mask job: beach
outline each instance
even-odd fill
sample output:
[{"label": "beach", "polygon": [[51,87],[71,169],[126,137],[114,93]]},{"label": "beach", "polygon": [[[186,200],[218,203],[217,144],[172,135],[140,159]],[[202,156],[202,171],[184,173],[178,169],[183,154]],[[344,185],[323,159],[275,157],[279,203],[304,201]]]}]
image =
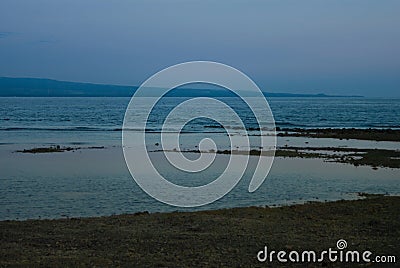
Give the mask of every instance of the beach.
[{"label": "beach", "polygon": [[[281,263],[276,259],[271,263],[258,261],[256,254],[266,246],[271,250],[301,251],[306,250],[321,251],[336,247],[336,242],[341,239],[347,240],[347,250],[371,251],[374,256],[400,256],[398,244],[400,233],[400,197],[375,195],[363,195],[361,200],[329,202],[325,203],[313,202],[301,205],[286,206],[274,208],[264,207],[238,208],[196,212],[149,213],[145,212],[127,215],[87,218],[75,218],[52,220],[0,221],[1,251],[0,266],[24,266],[81,267],[85,266],[186,267],[267,267],[271,266],[294,267],[301,267],[305,264]],[[309,263],[309,267],[365,267],[374,263],[330,263],[327,259],[319,263]],[[394,267],[389,262],[386,267]]]}]

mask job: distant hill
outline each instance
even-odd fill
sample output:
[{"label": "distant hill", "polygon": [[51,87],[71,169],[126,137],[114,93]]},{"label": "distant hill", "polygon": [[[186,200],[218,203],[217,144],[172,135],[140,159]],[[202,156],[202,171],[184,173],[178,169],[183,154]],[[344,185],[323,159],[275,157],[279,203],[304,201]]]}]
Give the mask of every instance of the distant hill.
[{"label": "distant hill", "polygon": [[28,78],[14,78],[0,77],[0,96],[11,96],[42,97],[46,96],[59,97],[67,97],[71,96],[76,97],[81,96],[81,97],[104,96],[131,96],[138,87],[107,85],[86,83],[68,82],[48,79]]},{"label": "distant hill", "polygon": [[[137,86],[125,86],[97,84],[60,81],[51,79],[31,78],[18,78],[0,77],[0,97],[69,97],[131,97],[137,89]],[[185,88],[185,91],[173,91],[168,94],[168,96],[187,96],[191,97],[206,96],[222,97],[227,96],[234,96],[226,90],[212,89],[209,90],[205,89],[197,89]],[[263,94],[268,97],[350,97],[348,96],[334,96],[323,94],[301,94],[279,93],[272,93],[264,92]],[[352,97],[361,97],[359,96],[349,96]]]}]

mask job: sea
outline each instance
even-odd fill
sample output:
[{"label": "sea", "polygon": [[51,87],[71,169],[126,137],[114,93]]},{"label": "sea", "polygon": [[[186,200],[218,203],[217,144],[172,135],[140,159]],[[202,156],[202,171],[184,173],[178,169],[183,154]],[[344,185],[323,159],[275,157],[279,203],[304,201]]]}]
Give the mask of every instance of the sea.
[{"label": "sea", "polygon": [[[328,162],[321,159],[276,158],[267,179],[257,191],[249,193],[247,189],[251,175],[249,170],[235,188],[220,200],[204,206],[193,208],[181,208],[164,204],[147,195],[135,182],[126,166],[122,151],[122,133],[124,118],[130,99],[123,97],[8,97],[0,99],[0,220],[15,220],[99,216],[147,211],[154,213],[161,212],[202,210],[249,206],[278,206],[315,201],[326,201],[357,198],[357,192],[379,193],[396,195],[400,194],[400,174],[398,169],[382,168],[374,170],[370,167]],[[334,98],[293,98],[273,97],[267,99],[275,121],[267,125],[282,128],[383,128],[400,129],[400,99],[348,97]],[[211,111],[232,124],[222,125],[214,120],[199,118],[180,127],[179,118],[164,129],[163,122],[170,112],[188,98],[168,97],[160,100],[146,119],[146,128],[148,148],[156,163],[160,155],[160,132],[179,132],[181,149],[195,150],[203,137],[211,138],[219,149],[229,149],[229,139],[228,130],[235,132],[239,127],[229,116],[211,106],[185,107],[184,114],[195,113],[194,109]],[[302,137],[278,137],[277,147],[288,145],[293,146],[322,147],[339,146],[353,148],[379,148],[400,150],[399,142],[323,139],[314,139]],[[160,168],[176,183],[189,186],[200,185],[210,182],[223,170],[222,166],[229,160],[229,155],[217,155],[218,161],[203,174],[197,175],[177,173],[162,164]],[[252,139],[256,139],[260,131],[252,111],[261,107],[248,107],[241,99],[231,98],[219,98],[238,113]],[[20,150],[59,145],[57,146],[78,148],[69,152],[36,154],[21,153]],[[138,107],[132,122],[143,120],[144,115]]]}]

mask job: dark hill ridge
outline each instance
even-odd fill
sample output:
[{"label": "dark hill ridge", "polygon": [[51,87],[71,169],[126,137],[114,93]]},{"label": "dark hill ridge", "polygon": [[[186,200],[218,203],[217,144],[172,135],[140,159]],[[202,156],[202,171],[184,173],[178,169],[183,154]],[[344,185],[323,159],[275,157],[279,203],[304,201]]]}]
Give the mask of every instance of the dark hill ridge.
[{"label": "dark hill ridge", "polygon": [[86,83],[68,82],[48,79],[28,78],[12,78],[0,77],[0,96],[11,96],[42,97],[46,96],[55,97],[67,97],[71,96],[75,97],[82,96],[80,97],[109,96],[131,96],[138,87],[107,85]]},{"label": "dark hill ridge", "polygon": [[[0,97],[131,97],[137,89],[137,86],[125,86],[85,83],[60,81],[51,79],[33,78],[18,78],[0,77]],[[221,89],[203,89],[185,88],[184,93],[181,91],[177,91],[168,93],[168,96],[174,97],[183,96],[193,97],[206,96],[222,97],[229,96],[233,96],[233,94]],[[268,97],[362,97],[360,96],[335,96],[323,94],[301,94],[279,93],[270,93],[264,92],[264,95]],[[149,88],[149,96],[155,96],[150,92],[157,92]],[[243,91],[245,95],[250,96],[251,93],[247,93]]]}]

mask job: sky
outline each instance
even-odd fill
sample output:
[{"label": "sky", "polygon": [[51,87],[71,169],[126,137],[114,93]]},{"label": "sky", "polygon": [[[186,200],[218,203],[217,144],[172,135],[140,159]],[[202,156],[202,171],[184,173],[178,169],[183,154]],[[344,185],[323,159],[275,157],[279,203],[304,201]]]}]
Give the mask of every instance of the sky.
[{"label": "sky", "polygon": [[263,90],[271,92],[306,93],[321,93],[341,95],[357,95],[387,97],[400,97],[400,0],[336,0],[300,1],[296,0],[252,1],[135,0],[0,0],[0,76],[48,78],[69,81],[125,85],[139,85],[156,72],[172,65],[188,61],[207,60],[224,63],[243,71]]}]

